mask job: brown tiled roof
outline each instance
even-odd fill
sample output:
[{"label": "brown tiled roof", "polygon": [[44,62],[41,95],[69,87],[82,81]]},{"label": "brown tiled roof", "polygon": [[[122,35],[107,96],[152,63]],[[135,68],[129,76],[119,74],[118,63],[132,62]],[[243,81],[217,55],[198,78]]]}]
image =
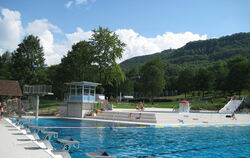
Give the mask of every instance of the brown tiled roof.
[{"label": "brown tiled roof", "polygon": [[19,83],[18,81],[10,80],[0,80],[0,95],[7,96],[22,96],[22,92],[20,88]]}]

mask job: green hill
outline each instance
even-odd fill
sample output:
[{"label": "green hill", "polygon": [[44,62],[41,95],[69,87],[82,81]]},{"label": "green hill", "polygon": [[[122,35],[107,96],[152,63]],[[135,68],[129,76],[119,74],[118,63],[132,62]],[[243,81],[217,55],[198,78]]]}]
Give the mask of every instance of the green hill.
[{"label": "green hill", "polygon": [[154,58],[159,57],[166,63],[173,65],[186,66],[193,66],[197,65],[204,66],[208,66],[218,61],[226,60],[232,57],[237,56],[250,56],[250,33],[238,33],[229,36],[225,36],[217,39],[211,39],[199,41],[189,42],[184,46],[178,49],[173,49],[165,50],[161,52],[150,55],[140,56],[129,59],[125,61],[120,64],[122,68],[126,69],[144,64],[146,62]]}]

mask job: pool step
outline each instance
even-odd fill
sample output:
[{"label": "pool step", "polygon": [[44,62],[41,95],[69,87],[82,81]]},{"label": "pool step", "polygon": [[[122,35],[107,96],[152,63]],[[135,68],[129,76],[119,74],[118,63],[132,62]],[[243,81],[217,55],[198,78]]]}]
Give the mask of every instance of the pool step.
[{"label": "pool step", "polygon": [[154,113],[134,112],[119,112],[109,111],[105,111],[95,116],[85,116],[85,118],[97,119],[104,120],[124,121],[133,122],[151,123],[156,123],[156,117]]}]

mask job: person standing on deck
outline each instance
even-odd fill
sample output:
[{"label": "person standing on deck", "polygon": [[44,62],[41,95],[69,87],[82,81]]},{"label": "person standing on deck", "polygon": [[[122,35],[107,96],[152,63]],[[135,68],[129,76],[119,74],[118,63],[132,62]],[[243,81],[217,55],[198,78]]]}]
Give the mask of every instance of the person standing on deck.
[{"label": "person standing on deck", "polygon": [[0,121],[2,119],[4,110],[1,102],[0,103]]}]

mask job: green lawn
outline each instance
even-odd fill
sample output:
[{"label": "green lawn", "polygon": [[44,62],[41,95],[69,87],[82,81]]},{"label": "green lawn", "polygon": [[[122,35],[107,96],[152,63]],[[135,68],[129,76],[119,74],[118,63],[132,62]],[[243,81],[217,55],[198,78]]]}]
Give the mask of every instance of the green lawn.
[{"label": "green lawn", "polygon": [[[155,102],[152,104],[153,103],[145,102],[144,108],[145,107],[166,108],[178,108],[179,106],[179,101],[181,100],[189,100],[191,104],[191,109],[196,110],[205,110],[203,109],[210,110],[218,110],[222,108],[230,99],[230,97],[213,97],[212,95],[208,95],[204,98],[196,96],[194,97],[193,98],[191,94],[186,95],[188,99],[185,99],[185,98],[184,94],[176,96],[161,97],[161,99],[163,99],[174,100],[170,102]],[[63,102],[62,101],[58,100],[47,100],[41,99],[40,102],[40,110],[43,111],[59,111],[59,103]],[[135,109],[138,104],[139,103],[127,103],[121,102],[123,103],[110,102],[110,104],[114,104],[115,108],[120,108]],[[249,92],[245,92],[242,96],[248,97],[249,99]],[[98,108],[102,107],[99,104]]]},{"label": "green lawn", "polygon": [[[174,100],[178,100],[178,101],[164,102],[154,102],[153,104],[151,103],[146,102],[144,106],[145,107],[165,108],[178,108],[179,106],[179,102],[181,100],[189,100],[191,105],[191,109],[196,110],[204,110],[202,109],[211,110],[218,110],[222,108],[230,99],[229,97],[227,98],[213,98],[212,100],[212,96],[206,96],[206,98],[196,97],[191,97],[191,95],[187,95],[187,97],[190,99],[185,99],[184,95],[178,95],[180,96],[175,96],[165,97],[164,99]],[[112,102],[111,104],[112,104],[117,108],[127,108],[134,109],[139,104],[137,103],[116,103]]]},{"label": "green lawn", "polygon": [[62,101],[54,100],[47,100],[41,99],[40,102],[39,109],[42,110],[53,110],[51,109],[55,110],[58,110],[59,108],[59,103]]}]

